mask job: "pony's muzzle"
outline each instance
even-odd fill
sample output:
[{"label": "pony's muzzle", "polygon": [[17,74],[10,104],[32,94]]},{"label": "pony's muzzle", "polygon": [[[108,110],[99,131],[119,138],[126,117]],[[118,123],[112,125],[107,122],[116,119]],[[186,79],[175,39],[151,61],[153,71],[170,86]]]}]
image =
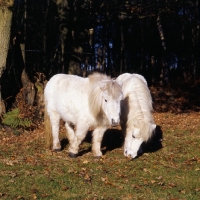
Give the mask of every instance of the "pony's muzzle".
[{"label": "pony's muzzle", "polygon": [[137,157],[137,153],[130,152],[127,150],[124,151],[124,156],[128,158],[132,158],[133,159]]},{"label": "pony's muzzle", "polygon": [[112,119],[111,121],[111,125],[114,126],[118,126],[119,124],[119,120]]}]

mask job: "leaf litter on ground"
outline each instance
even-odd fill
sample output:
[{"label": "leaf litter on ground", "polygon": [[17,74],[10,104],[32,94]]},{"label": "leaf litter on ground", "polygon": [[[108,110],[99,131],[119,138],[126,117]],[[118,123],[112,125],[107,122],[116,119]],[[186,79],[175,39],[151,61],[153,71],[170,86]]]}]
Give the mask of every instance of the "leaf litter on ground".
[{"label": "leaf litter on ground", "polygon": [[[56,153],[46,149],[43,126],[33,131],[27,131],[23,132],[19,135],[15,135],[10,131],[0,130],[0,137],[1,141],[0,148],[0,166],[2,179],[0,189],[2,199],[10,198],[39,199],[44,198],[57,199],[61,198],[70,199],[81,199],[88,198],[107,199],[111,198],[116,199],[149,199],[188,199],[200,199],[200,182],[197,178],[199,173],[199,165],[200,161],[199,152],[200,146],[199,142],[200,132],[200,113],[192,112],[188,113],[154,113],[154,117],[156,122],[161,128],[163,134],[162,143],[162,148],[152,151],[148,151],[136,159],[132,160],[126,159],[123,155],[123,147],[116,147],[106,152],[107,147],[104,147],[105,153],[101,159],[94,159],[91,152],[91,140],[85,141],[81,144],[81,149],[86,152],[74,159],[68,157],[67,149],[68,143],[61,152]],[[20,186],[23,192],[18,192]],[[19,182],[23,179],[25,183]],[[65,134],[63,129],[62,136]],[[39,192],[30,192],[34,190]],[[33,188],[33,181],[35,185]]]}]

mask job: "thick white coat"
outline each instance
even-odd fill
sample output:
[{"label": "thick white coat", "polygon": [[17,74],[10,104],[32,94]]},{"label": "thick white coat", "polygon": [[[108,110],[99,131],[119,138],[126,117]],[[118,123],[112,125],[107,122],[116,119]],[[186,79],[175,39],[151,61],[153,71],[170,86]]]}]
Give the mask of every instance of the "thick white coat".
[{"label": "thick white coat", "polygon": [[147,142],[151,137],[156,127],[154,123],[153,115],[152,98],[148,87],[147,82],[143,76],[136,74],[125,73],[120,75],[116,80],[122,84],[122,90],[124,95],[124,99],[121,103],[121,126],[123,131],[125,135],[124,150],[124,154],[126,157],[130,156],[133,158],[137,156],[141,146],[142,142]]},{"label": "thick white coat", "polygon": [[[84,78],[74,75],[58,74],[52,77],[47,84],[44,92],[46,113],[49,118],[51,126],[53,140],[52,142],[53,150],[60,150],[61,148],[59,138],[59,122],[61,118],[65,122],[65,126],[67,130],[67,136],[70,144],[69,148],[69,152],[71,156],[78,154],[79,145],[85,137],[89,129],[90,128],[94,128],[93,135],[93,144],[92,149],[95,156],[101,156],[102,154],[100,149],[101,143],[105,130],[111,125],[116,125],[119,123],[120,109],[120,102],[123,96],[120,85],[115,81],[105,75],[95,73],[88,78]],[[75,126],[75,132],[73,126]],[[115,90],[117,90],[115,94]]]}]

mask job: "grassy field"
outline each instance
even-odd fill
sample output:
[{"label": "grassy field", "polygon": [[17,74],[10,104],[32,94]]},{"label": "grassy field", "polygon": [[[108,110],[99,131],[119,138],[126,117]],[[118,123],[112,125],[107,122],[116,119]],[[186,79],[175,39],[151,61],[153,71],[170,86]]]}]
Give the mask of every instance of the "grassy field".
[{"label": "grassy field", "polygon": [[94,159],[91,152],[91,142],[90,137],[80,146],[80,156],[74,159],[69,158],[67,154],[67,149],[68,145],[63,137],[63,130],[61,130],[61,138],[63,142],[64,149],[58,153],[54,153],[46,149],[42,124],[37,130],[24,132],[20,134],[14,134],[12,130],[8,128],[3,128],[0,132],[0,199],[46,199],[59,200],[68,199],[95,200],[104,199],[108,200],[115,199],[123,200],[136,199],[141,200],[145,199],[166,200],[200,200],[200,113],[188,113],[175,115],[170,113],[154,113],[156,124],[160,126],[160,131],[163,137],[160,143],[157,141],[148,145],[144,154],[133,160],[128,159],[123,156],[122,137],[120,130],[111,130],[106,133],[103,143],[102,148],[104,155],[101,159]]}]

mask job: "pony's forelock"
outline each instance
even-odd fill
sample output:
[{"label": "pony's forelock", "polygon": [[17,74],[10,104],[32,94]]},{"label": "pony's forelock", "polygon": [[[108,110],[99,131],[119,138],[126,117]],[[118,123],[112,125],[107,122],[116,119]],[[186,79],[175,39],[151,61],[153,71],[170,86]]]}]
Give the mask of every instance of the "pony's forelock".
[{"label": "pony's forelock", "polygon": [[[107,119],[103,116],[103,114],[101,104],[103,93],[105,92],[112,98],[117,100],[122,93],[122,89],[120,85],[115,81],[113,80],[108,76],[104,74],[96,73],[94,73],[88,76],[90,83],[89,100],[89,106],[93,114],[97,119],[98,122],[99,120],[101,124],[103,119],[105,123]],[[100,86],[101,84],[103,83],[105,88],[103,89],[102,90]]]},{"label": "pony's forelock", "polygon": [[113,99],[118,99],[122,94],[122,87],[114,80],[112,80],[108,82],[107,85],[107,91],[111,96]]}]

